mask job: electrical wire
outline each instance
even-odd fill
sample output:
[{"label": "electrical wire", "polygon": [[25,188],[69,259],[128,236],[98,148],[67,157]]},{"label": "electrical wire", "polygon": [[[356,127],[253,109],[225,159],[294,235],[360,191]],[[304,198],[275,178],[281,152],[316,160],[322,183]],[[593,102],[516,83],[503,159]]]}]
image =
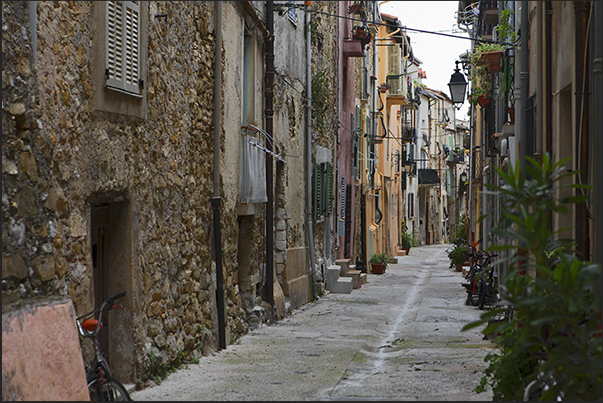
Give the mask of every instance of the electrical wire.
[{"label": "electrical wire", "polygon": [[[437,35],[450,37],[460,39],[464,39],[484,43],[500,43],[496,41],[474,38],[455,35],[439,32],[416,29],[403,26],[396,25],[374,21],[370,21],[348,17],[338,15],[310,9],[309,12],[314,13],[335,17],[343,19],[377,25],[385,26],[394,29],[401,28],[405,30],[422,33],[432,34]],[[505,45],[514,45],[511,43],[502,43]]]}]

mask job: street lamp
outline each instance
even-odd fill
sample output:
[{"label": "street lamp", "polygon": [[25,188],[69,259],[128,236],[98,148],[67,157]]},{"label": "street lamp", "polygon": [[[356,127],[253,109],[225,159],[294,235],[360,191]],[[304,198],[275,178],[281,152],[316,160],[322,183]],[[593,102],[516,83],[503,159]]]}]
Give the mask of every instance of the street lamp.
[{"label": "street lamp", "polygon": [[468,84],[460,70],[458,66],[459,61],[455,61],[456,65],[455,72],[451,75],[451,79],[448,85],[450,89],[451,97],[453,104],[459,104],[459,108],[464,102],[466,90]]},{"label": "street lamp", "polygon": [[460,180],[463,185],[466,183],[467,179],[467,174],[466,172],[462,172],[460,175]]}]

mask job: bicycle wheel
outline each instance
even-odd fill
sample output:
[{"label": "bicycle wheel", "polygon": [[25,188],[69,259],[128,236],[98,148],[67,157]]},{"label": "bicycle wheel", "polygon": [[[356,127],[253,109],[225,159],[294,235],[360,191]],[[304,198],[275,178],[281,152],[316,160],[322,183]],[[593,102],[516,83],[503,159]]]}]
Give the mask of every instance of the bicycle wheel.
[{"label": "bicycle wheel", "polygon": [[481,285],[481,281],[477,281],[474,286],[470,292],[470,299],[471,305],[476,306],[478,306],[480,293]]},{"label": "bicycle wheel", "polygon": [[480,282],[479,292],[478,307],[481,310],[483,310],[485,303],[486,299],[488,296],[490,292],[490,285],[485,279],[481,279]]},{"label": "bicycle wheel", "polygon": [[99,373],[90,376],[87,380],[88,388],[91,401],[131,401],[129,394],[125,388],[121,383],[111,376],[104,376],[102,379]]}]

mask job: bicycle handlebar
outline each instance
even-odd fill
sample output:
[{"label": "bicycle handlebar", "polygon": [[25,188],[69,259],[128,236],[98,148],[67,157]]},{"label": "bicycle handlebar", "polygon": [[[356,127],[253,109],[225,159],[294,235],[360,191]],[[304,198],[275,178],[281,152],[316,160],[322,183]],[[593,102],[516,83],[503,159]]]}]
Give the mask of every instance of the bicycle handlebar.
[{"label": "bicycle handlebar", "polygon": [[104,302],[110,305],[108,309],[109,310],[111,310],[113,307],[113,302],[117,299],[121,298],[127,295],[127,292],[123,292],[109,298]]},{"label": "bicycle handlebar", "polygon": [[[76,321],[79,333],[83,337],[92,337],[96,335],[102,326],[102,320],[103,312],[117,308],[123,308],[123,305],[114,305],[114,301],[127,295],[127,292],[122,292],[106,299],[102,304],[100,308],[94,310],[86,314],[76,317]],[[81,318],[84,318],[93,315],[98,312],[99,314],[98,319],[95,323],[91,321],[91,325],[95,325],[94,329],[84,331],[83,325],[80,321]],[[87,320],[96,320],[91,318]]]}]

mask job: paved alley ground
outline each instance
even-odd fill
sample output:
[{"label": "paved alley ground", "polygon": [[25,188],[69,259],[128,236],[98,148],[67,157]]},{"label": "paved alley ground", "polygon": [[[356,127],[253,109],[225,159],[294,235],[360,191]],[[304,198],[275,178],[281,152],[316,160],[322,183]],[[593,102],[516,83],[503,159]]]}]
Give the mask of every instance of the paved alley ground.
[{"label": "paved alley ground", "polygon": [[483,357],[494,349],[491,342],[484,339],[479,329],[461,333],[463,325],[479,318],[480,311],[475,307],[465,305],[466,294],[461,284],[463,275],[450,268],[445,249],[451,245],[434,245],[412,248],[409,256],[397,257],[398,264],[390,264],[383,275],[368,274],[368,283],[348,294],[330,294],[297,310],[290,316],[273,325],[266,325],[243,336],[240,342],[171,375],[160,384],[132,394],[133,400],[431,400],[491,400],[491,392],[475,393],[475,388],[486,366]]}]

